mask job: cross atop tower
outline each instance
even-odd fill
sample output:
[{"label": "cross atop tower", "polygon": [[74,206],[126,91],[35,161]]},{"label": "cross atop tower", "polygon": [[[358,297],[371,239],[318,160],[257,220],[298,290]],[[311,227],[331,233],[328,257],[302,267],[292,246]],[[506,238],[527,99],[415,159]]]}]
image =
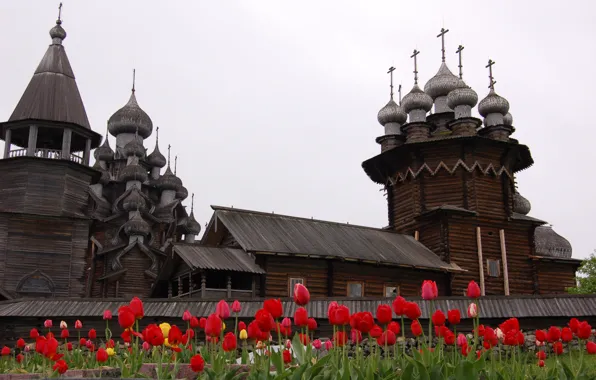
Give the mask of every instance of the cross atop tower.
[{"label": "cross atop tower", "polygon": [[63,5],[62,2],[59,5],[59,11],[58,18],[58,22],[61,23],[61,10]]},{"label": "cross atop tower", "polygon": [[390,95],[391,101],[393,98],[393,94],[394,96],[393,89],[393,71],[395,70],[395,66],[394,68],[393,66],[389,68],[387,73],[390,74]]},{"label": "cross atop tower", "polygon": [[168,167],[170,164],[170,154],[171,146],[172,145],[168,144],[168,157],[167,162],[168,160]]},{"label": "cross atop tower", "polygon": [[438,37],[436,38],[441,37],[442,49],[442,62],[445,62],[445,42],[444,37],[447,32],[450,30],[442,28],[440,33],[436,36]]},{"label": "cross atop tower", "polygon": [[403,85],[399,84],[398,89],[399,103],[401,106],[402,95],[401,88],[402,90],[402,86]]},{"label": "cross atop tower", "polygon": [[414,71],[415,76],[414,77],[415,83],[416,85],[418,80],[417,61],[417,55],[421,52],[414,49],[413,53],[410,57],[410,58],[414,58]]},{"label": "cross atop tower", "polygon": [[194,211],[194,193],[192,193],[191,198],[191,215]]},{"label": "cross atop tower", "polygon": [[456,51],[459,57],[459,66],[458,64],[459,70],[459,77],[461,80],[463,75],[462,56],[462,52],[464,48],[463,45],[459,45],[457,50]]},{"label": "cross atop tower", "polygon": [[174,173],[174,175],[176,175],[177,169],[177,154],[175,157]]},{"label": "cross atop tower", "polygon": [[137,70],[133,69],[133,75],[132,90],[133,94],[135,91],[135,83],[136,75],[136,71]]},{"label": "cross atop tower", "polygon": [[159,126],[157,126],[156,129],[156,142],[158,142],[159,136]]},{"label": "cross atop tower", "polygon": [[489,88],[493,90],[494,90],[494,84],[498,83],[494,80],[494,79],[492,71],[492,66],[496,63],[490,59],[489,60],[487,66],[484,67],[489,68],[489,81],[490,79]]}]

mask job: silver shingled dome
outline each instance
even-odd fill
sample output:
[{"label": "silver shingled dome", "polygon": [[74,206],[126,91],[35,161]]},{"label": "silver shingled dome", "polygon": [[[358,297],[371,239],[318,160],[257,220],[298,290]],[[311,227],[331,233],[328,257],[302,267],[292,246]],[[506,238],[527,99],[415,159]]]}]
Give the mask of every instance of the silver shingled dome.
[{"label": "silver shingled dome", "polygon": [[114,152],[110,147],[108,139],[106,138],[101,146],[96,149],[94,153],[94,158],[95,156],[96,160],[109,161],[113,160],[114,156]]},{"label": "silver shingled dome", "polygon": [[182,182],[171,170],[169,165],[166,170],[162,176],[160,176],[156,182],[156,187],[161,190],[170,190],[179,191],[182,187]]},{"label": "silver shingled dome", "polygon": [[479,102],[478,109],[479,113],[484,117],[494,113],[505,115],[508,113],[509,107],[509,102],[504,98],[500,96],[491,88],[488,95],[483,99]]},{"label": "silver shingled dome", "polygon": [[153,129],[153,125],[151,120],[147,113],[140,108],[137,102],[134,91],[133,91],[126,105],[113,114],[108,121],[108,128],[111,135],[116,136],[121,133],[130,133],[134,134],[138,129],[138,133],[141,137],[146,138],[150,136]]},{"label": "silver shingled dome", "polygon": [[123,227],[124,231],[128,236],[135,235],[147,236],[150,232],[150,227],[146,221],[142,217],[138,211],[134,211],[132,218],[125,223]]},{"label": "silver shingled dome", "polygon": [[67,35],[65,31],[61,25],[61,20],[57,20],[55,26],[49,31],[50,36],[53,40],[56,39],[64,40],[65,39]]},{"label": "silver shingled dome", "polygon": [[569,241],[554,231],[551,226],[540,226],[535,229],[534,236],[534,241],[536,254],[540,256],[547,256],[559,258],[571,258],[572,254],[572,247]]},{"label": "silver shingled dome", "polygon": [[424,86],[424,91],[434,100],[438,97],[442,96],[446,96],[453,90],[458,87],[459,81],[460,83],[460,78],[456,76],[452,73],[443,61],[436,75],[431,78]]},{"label": "silver shingled dome", "polygon": [[148,178],[148,174],[146,169],[139,165],[135,164],[131,165],[127,165],[120,171],[119,175],[118,180],[124,182],[135,181],[139,181],[142,183],[146,182]]},{"label": "silver shingled dome", "polygon": [[156,142],[155,148],[153,152],[148,156],[146,160],[148,164],[154,167],[162,168],[166,166],[167,162],[165,157],[160,153],[158,143]]},{"label": "silver shingled dome", "polygon": [[402,99],[402,107],[406,113],[410,113],[413,110],[417,110],[421,109],[427,112],[430,111],[433,105],[433,99],[426,93],[416,84],[415,84],[411,91]]},{"label": "silver shingled dome", "polygon": [[520,194],[517,190],[514,194],[513,199],[513,211],[521,214],[526,215],[531,211],[531,204],[528,199],[527,199]]},{"label": "silver shingled dome", "polygon": [[447,104],[449,108],[454,109],[458,106],[467,105],[473,107],[477,104],[478,100],[478,95],[471,87],[467,86],[463,80],[459,79],[458,86],[447,94]]},{"label": "silver shingled dome", "polygon": [[184,226],[185,232],[189,234],[195,235],[199,234],[201,230],[201,226],[196,220],[194,216],[194,212],[191,212],[190,216],[186,219]]},{"label": "silver shingled dome", "polygon": [[405,123],[407,119],[407,115],[403,109],[392,99],[378,112],[377,118],[379,123],[383,126],[389,123],[397,123],[401,125]]},{"label": "silver shingled dome", "polygon": [[511,126],[512,126],[513,120],[511,113],[508,112],[504,117],[503,120],[504,125]]},{"label": "silver shingled dome", "polygon": [[137,135],[129,142],[123,147],[123,152],[127,157],[134,156],[141,158],[145,157],[146,151],[143,145],[143,138]]}]

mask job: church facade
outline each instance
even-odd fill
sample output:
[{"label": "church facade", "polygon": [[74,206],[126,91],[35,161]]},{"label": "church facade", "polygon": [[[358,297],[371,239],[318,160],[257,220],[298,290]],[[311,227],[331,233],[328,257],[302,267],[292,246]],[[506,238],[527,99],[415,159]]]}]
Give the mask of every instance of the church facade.
[{"label": "church facade", "polygon": [[[571,257],[571,244],[543,222],[530,216],[530,203],[516,191],[516,173],[533,165],[530,149],[510,136],[515,131],[507,100],[496,93],[492,73],[488,95],[478,103],[478,95],[445,65],[445,56],[437,74],[421,89],[417,83],[417,70],[413,89],[395,102],[392,89],[389,102],[377,114],[385,133],[377,139],[382,153],[363,162],[364,173],[387,191],[388,226],[375,228],[216,206],[201,240],[195,240],[201,229],[191,205],[189,213],[184,204],[189,195],[170,160],[170,148],[166,157],[160,152],[159,139],[149,154],[144,141],[154,133],[153,122],[137,101],[134,84],[128,102],[109,118],[105,138],[91,128],[63,43],[66,37],[60,18],[50,32],[51,43],[13,113],[0,127],[5,146],[0,187],[0,299],[63,297],[90,298],[117,298],[142,297],[190,299],[253,299],[263,297],[291,297],[294,283],[307,284],[314,298],[417,296],[423,279],[435,279],[443,296],[460,296],[470,280],[477,280],[485,295],[530,295],[559,294],[575,284],[575,271],[582,262]],[[477,104],[482,120],[471,115]]]}]

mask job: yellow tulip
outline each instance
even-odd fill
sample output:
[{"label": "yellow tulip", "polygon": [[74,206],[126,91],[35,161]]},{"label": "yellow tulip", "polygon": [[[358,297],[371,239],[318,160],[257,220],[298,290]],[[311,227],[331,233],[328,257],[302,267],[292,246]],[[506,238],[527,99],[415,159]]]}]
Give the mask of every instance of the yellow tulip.
[{"label": "yellow tulip", "polygon": [[111,356],[115,355],[115,350],[112,348],[107,348],[106,351],[109,356]]},{"label": "yellow tulip", "polygon": [[247,333],[248,332],[244,329],[243,328],[240,332],[239,337],[241,340],[246,340],[248,338]]},{"label": "yellow tulip", "polygon": [[224,322],[222,322],[222,330],[225,330],[226,328],[226,326]]},{"label": "yellow tulip", "polygon": [[168,347],[172,347],[171,346],[169,343],[168,338],[165,338],[164,341],[164,345]]},{"label": "yellow tulip", "polygon": [[171,325],[167,323],[161,323],[159,326],[161,330],[164,337],[164,338],[168,338],[167,337],[171,328]]}]

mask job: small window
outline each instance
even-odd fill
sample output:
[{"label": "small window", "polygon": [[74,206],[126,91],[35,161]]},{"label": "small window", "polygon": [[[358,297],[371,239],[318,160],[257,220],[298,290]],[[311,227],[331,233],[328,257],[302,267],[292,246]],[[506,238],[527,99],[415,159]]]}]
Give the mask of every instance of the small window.
[{"label": "small window", "polygon": [[350,297],[362,297],[363,295],[363,284],[360,282],[348,282],[347,287],[347,296]]},{"label": "small window", "polygon": [[488,276],[495,277],[500,277],[500,260],[493,260],[487,259],[487,270]]},{"label": "small window", "polygon": [[400,291],[399,286],[385,285],[384,290],[384,296],[387,297],[393,298],[398,296],[400,293]]},{"label": "small window", "polygon": [[294,287],[296,284],[304,284],[304,279],[302,278],[289,278],[289,288],[288,292],[290,297],[293,297],[293,293]]}]

